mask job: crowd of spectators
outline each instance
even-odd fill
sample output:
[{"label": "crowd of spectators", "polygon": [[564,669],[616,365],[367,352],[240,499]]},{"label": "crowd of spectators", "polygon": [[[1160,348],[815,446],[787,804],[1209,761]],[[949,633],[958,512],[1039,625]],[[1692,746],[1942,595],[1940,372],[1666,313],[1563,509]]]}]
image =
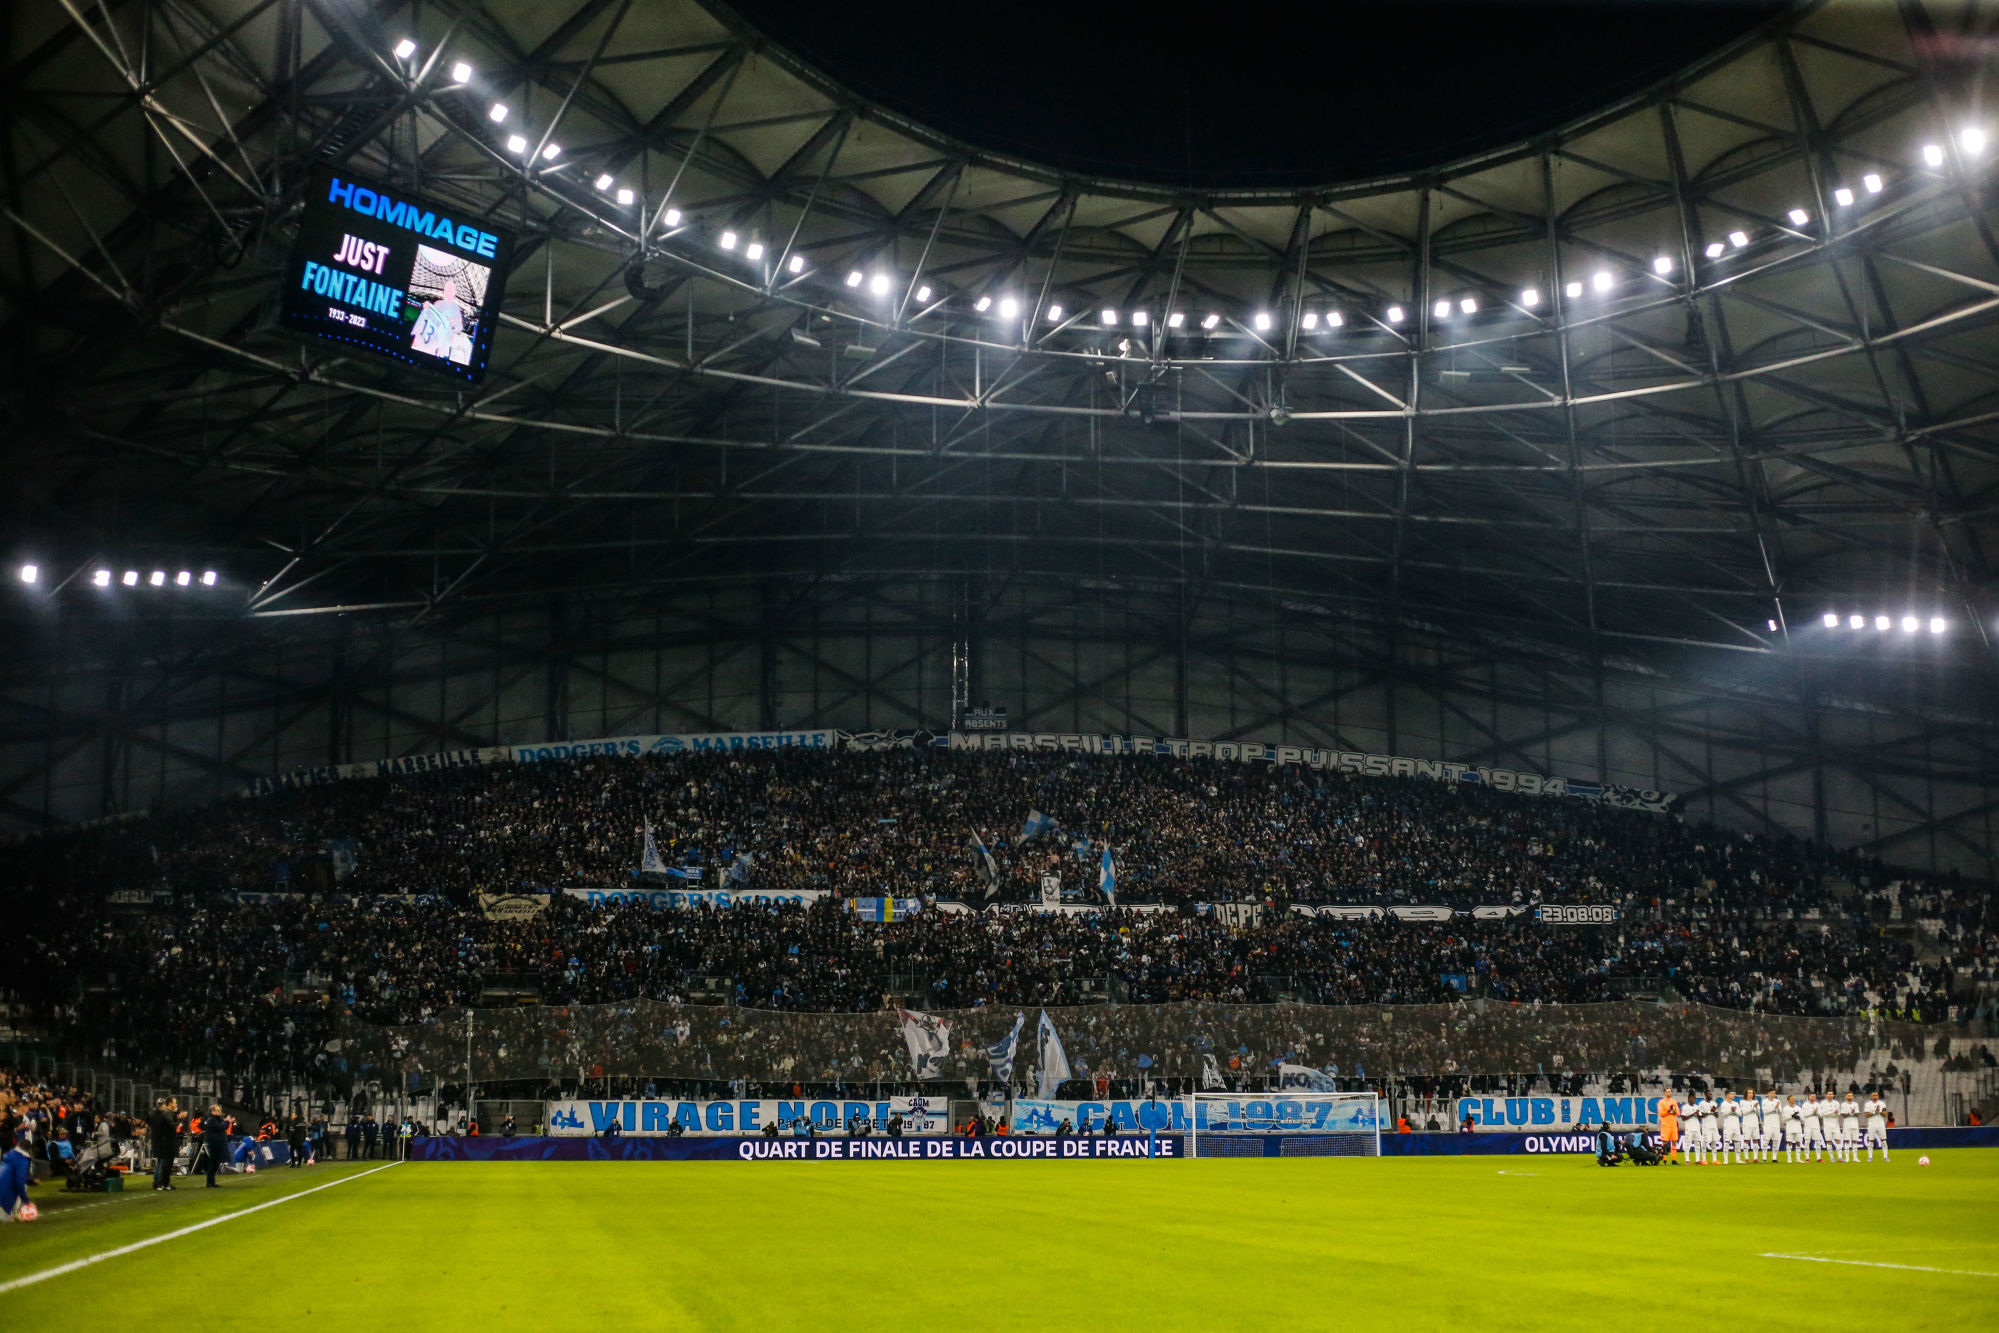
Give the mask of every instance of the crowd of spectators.
[{"label": "crowd of spectators", "polygon": [[[1778,1016],[1880,1015],[1909,1022],[1986,1014],[1995,948],[1987,886],[1894,876],[1867,858],[1576,799],[1505,794],[1473,786],[1227,762],[915,751],[860,754],[776,751],[494,766],[286,790],[18,846],[26,988],[65,1039],[125,1060],[337,1072],[352,1026],[417,1027],[481,999],[502,978],[513,993],[558,1006],[674,1002],[718,978],[737,1007],[793,1012],[872,1013],[894,1005],[969,1011],[1092,1001],[1412,1005],[1475,999],[1527,1005],[1605,1002],[1647,984],[1708,1005]],[[813,904],[657,910],[636,903],[593,908],[563,888],[632,888],[646,820],[664,859],[713,886],[827,893]],[[1297,904],[1516,906],[1567,902],[1616,906],[1613,926],[1555,928],[1532,919],[1368,920],[1297,914]],[[842,900],[854,895],[922,897],[923,911],[889,923],[862,921]],[[1096,909],[1062,916],[1024,910],[1048,873]],[[1927,912],[1949,952],[1926,959],[1888,917]],[[536,915],[488,920],[479,894],[548,893]],[[1117,865],[1117,908],[1093,889],[1105,847]],[[974,829],[992,849],[1000,876],[989,886],[967,844]],[[1030,811],[1052,817],[1058,831],[1022,837]]]}]

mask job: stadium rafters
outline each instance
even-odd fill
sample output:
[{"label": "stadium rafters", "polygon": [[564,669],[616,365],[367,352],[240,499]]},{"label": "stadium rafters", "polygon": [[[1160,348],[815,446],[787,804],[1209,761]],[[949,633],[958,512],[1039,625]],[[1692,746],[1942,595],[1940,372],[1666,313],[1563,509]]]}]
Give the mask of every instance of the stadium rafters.
[{"label": "stadium rafters", "polygon": [[[61,579],[178,553],[229,572],[232,624],[345,612],[426,625],[550,595],[640,602],[718,583],[1018,579],[1068,588],[1085,604],[1101,586],[1310,609],[1400,661],[1400,644],[1441,640],[1562,663],[1580,677],[1655,667],[1680,652],[1841,658],[1824,615],[1940,617],[1950,632],[1921,649],[1949,672],[1923,705],[1936,728],[1999,714],[1990,692],[1994,457],[1999,451],[1999,255],[1981,86],[1992,16],[1984,6],[1832,4],[1792,12],[1650,90],[1533,140],[1414,174],[1290,190],[1186,190],[1058,172],[967,146],[850,94],[714,2],[362,3],[358,0],[54,0],[10,9],[0,293],[18,536]],[[475,391],[406,375],[275,330],[275,287],[308,170],[327,163],[431,195],[519,236],[491,377]]]}]

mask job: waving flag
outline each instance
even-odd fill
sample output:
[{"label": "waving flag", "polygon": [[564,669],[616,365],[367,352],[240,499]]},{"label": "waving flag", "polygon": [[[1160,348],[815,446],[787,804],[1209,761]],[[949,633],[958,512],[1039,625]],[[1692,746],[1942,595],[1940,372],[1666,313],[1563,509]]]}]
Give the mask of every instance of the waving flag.
[{"label": "waving flag", "polygon": [[1052,1021],[1043,1009],[1040,1014],[1037,1032],[1037,1080],[1038,1096],[1044,1100],[1052,1097],[1059,1085],[1071,1077],[1071,1072],[1062,1043]]},{"label": "waving flag", "polygon": [[1227,1088],[1215,1054],[1203,1054],[1202,1075],[1202,1088],[1206,1090]]},{"label": "waving flag", "polygon": [[1279,1090],[1298,1089],[1325,1092],[1339,1092],[1337,1084],[1329,1075],[1317,1069],[1292,1063],[1281,1063],[1279,1071]]},{"label": "waving flag", "polygon": [[979,877],[986,885],[985,898],[991,899],[998,892],[998,873],[996,864],[990,852],[976,831],[968,830],[970,837],[969,847],[974,851],[974,868]]},{"label": "waving flag", "polygon": [[667,866],[659,854],[649,818],[644,822],[644,837],[642,858],[638,873],[671,873],[671,868]]},{"label": "waving flag", "polygon": [[1106,903],[1115,906],[1116,877],[1112,853],[1107,845],[1102,853],[1100,865],[1098,887]]},{"label": "waving flag", "polygon": [[942,1077],[944,1062],[950,1053],[949,1036],[951,1024],[938,1016],[904,1009],[898,1011],[916,1079],[928,1079]]},{"label": "waving flag", "polygon": [[1016,1058],[1018,1043],[1024,1024],[1024,1014],[1016,1013],[1016,1021],[1007,1037],[987,1048],[986,1053],[994,1080],[1003,1084],[1010,1084]]},{"label": "waving flag", "polygon": [[1058,827],[1056,821],[1038,810],[1030,810],[1022,830],[1021,841],[1025,843],[1045,834],[1056,831]]}]

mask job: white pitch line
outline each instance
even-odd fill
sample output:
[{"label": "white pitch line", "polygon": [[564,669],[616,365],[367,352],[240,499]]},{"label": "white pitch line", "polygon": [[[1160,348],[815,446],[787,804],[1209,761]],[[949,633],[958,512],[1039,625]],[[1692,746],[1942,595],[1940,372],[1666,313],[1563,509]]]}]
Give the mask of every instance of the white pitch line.
[{"label": "white pitch line", "polygon": [[1960,1275],[1999,1278],[1999,1272],[1988,1272],[1976,1270],[1959,1270],[1936,1267],[1833,1258],[1813,1255],[1778,1253],[1760,1253],[1758,1257],[1855,1266],[1861,1266],[1952,1275]]},{"label": "white pitch line", "polygon": [[403,1163],[397,1161],[378,1167],[178,1229],[164,1234],[89,1256],[0,1284],[0,1295],[87,1267],[103,1261],[128,1254],[321,1191],[350,1182]]}]

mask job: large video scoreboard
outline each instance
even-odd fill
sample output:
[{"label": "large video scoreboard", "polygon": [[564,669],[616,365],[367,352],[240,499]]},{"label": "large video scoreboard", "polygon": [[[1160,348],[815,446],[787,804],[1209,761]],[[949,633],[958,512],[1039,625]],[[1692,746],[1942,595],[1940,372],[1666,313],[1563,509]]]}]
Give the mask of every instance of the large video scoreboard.
[{"label": "large video scoreboard", "polygon": [[362,349],[416,367],[445,373],[476,385],[485,375],[505,277],[511,265],[512,238],[452,212],[449,208],[364,179],[322,168],[311,177],[298,232],[286,265],[279,321],[281,326]]}]

